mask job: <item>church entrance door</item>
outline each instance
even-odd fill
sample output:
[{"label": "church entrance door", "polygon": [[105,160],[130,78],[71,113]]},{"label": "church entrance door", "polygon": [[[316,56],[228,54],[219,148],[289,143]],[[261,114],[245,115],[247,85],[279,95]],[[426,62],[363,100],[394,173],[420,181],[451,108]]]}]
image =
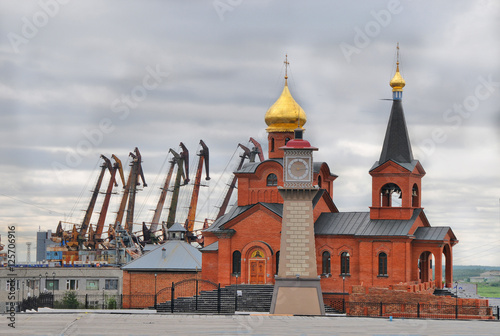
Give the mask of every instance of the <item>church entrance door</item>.
[{"label": "church entrance door", "polygon": [[262,251],[256,249],[251,255],[249,262],[249,284],[265,284],[266,276],[266,260]]}]

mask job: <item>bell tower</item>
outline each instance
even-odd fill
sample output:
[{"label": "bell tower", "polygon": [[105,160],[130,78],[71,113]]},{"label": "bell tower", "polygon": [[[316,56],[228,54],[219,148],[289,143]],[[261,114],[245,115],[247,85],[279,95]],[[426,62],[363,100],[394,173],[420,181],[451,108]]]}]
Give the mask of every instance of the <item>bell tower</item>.
[{"label": "bell tower", "polygon": [[380,157],[369,172],[372,177],[372,205],[370,209],[370,219],[411,219],[415,208],[421,208],[421,178],[425,175],[425,171],[418,160],[414,159],[402,105],[403,88],[406,84],[399,71],[399,43],[397,49],[397,63],[396,72],[390,83],[393,93],[393,102],[385,137]]}]

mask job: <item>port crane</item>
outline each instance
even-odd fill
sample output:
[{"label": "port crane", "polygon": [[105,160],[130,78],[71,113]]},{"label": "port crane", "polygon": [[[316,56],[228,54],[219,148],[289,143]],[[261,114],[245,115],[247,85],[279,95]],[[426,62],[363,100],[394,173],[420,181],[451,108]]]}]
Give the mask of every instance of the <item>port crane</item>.
[{"label": "port crane", "polygon": [[193,231],[194,231],[194,226],[196,214],[199,193],[201,185],[201,179],[203,164],[205,163],[206,174],[205,180],[210,180],[209,171],[209,150],[205,143],[200,139],[200,144],[202,148],[198,154],[199,160],[194,183],[190,204],[188,214],[185,225],[187,231],[186,238],[189,242],[193,242],[197,240],[197,238]]},{"label": "port crane", "polygon": [[[189,181],[189,152],[185,146],[181,141],[180,146],[182,150],[179,154],[172,150],[173,158],[176,162],[177,168],[176,178],[174,184],[168,218],[166,225],[166,229],[169,229],[175,222],[179,193],[181,185],[181,178],[183,178],[183,185],[187,185]],[[163,228],[163,234],[165,241],[167,236],[164,226]],[[185,169],[182,167],[185,166]]]}]

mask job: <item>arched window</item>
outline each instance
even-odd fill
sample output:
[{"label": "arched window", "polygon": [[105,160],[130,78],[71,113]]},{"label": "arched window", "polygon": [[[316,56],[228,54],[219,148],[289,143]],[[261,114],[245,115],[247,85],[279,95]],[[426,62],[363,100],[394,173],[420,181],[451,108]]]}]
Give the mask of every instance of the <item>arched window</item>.
[{"label": "arched window", "polygon": [[419,200],[418,192],[418,188],[417,184],[414,184],[412,188],[412,207],[420,207]]},{"label": "arched window", "polygon": [[347,252],[343,252],[341,255],[341,275],[349,275],[350,273],[350,254]]},{"label": "arched window", "polygon": [[329,252],[328,251],[324,251],[322,254],[322,274],[330,274],[331,272],[331,256]]},{"label": "arched window", "polygon": [[277,251],[276,254],[276,274],[278,274],[279,270],[279,263],[280,255],[280,251]]},{"label": "arched window", "polygon": [[274,152],[275,148],[275,139],[273,138],[271,138],[270,149],[271,152]]},{"label": "arched window", "polygon": [[233,274],[240,274],[241,272],[241,252],[236,250],[236,251],[233,252],[233,257],[232,261],[233,267]]},{"label": "arched window", "polygon": [[322,185],[322,181],[321,176],[318,176],[318,186],[320,189]]},{"label": "arched window", "polygon": [[273,173],[272,173],[267,176],[267,181],[266,185],[269,186],[276,186],[278,185],[278,181],[277,176]]},{"label": "arched window", "polygon": [[402,193],[401,188],[397,185],[393,183],[386,183],[381,189],[381,206],[384,207],[401,207],[402,203]]},{"label": "arched window", "polygon": [[286,146],[289,140],[290,142],[290,138],[288,137],[287,137],[285,139],[285,144]]},{"label": "arched window", "polygon": [[378,275],[381,276],[387,276],[387,255],[385,252],[381,252],[378,257],[379,257]]}]

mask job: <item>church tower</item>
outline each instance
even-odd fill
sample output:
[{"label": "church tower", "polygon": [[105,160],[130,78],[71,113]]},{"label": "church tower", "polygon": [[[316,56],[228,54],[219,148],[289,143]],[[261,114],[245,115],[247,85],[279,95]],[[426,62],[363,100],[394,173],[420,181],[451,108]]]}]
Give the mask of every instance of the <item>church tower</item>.
[{"label": "church tower", "polygon": [[403,89],[405,82],[399,71],[399,44],[397,50],[397,63],[396,72],[390,83],[393,93],[393,102],[385,137],[379,161],[374,164],[370,171],[372,178],[372,205],[370,209],[370,219],[411,219],[415,208],[421,208],[421,178],[426,174],[419,161],[414,159],[405,119],[402,103]]},{"label": "church tower", "polygon": [[286,56],[285,62],[285,86],[280,96],[274,104],[270,107],[265,116],[265,121],[268,126],[266,130],[268,133],[268,137],[269,159],[278,158],[283,158],[285,152],[280,148],[286,145],[289,140],[293,139],[294,135],[294,131],[297,127],[303,130],[303,126],[307,121],[305,112],[292,96],[289,90],[287,82],[287,70],[289,63]]}]

